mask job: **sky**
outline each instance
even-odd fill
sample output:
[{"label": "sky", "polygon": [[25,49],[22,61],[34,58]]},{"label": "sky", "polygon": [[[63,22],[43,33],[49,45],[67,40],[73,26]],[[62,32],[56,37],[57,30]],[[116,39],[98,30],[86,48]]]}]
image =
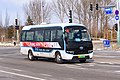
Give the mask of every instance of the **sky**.
[{"label": "sky", "polygon": [[15,19],[17,18],[17,13],[19,15],[20,19],[22,22],[23,25],[24,21],[24,15],[23,4],[28,3],[26,2],[30,0],[0,0],[0,16],[2,16],[2,21],[4,26],[5,17],[6,13],[7,10],[8,15],[10,18],[10,25],[14,24]]},{"label": "sky", "polygon": [[[2,16],[3,26],[4,24],[6,12],[7,9],[7,12],[10,17],[10,25],[13,25],[15,22],[16,17],[17,19],[17,13],[19,17],[21,22],[22,22],[22,25],[24,25],[26,19],[23,17],[25,17],[23,7],[23,5],[29,2],[31,0],[0,0],[0,18],[2,14]],[[50,0],[45,0],[48,1],[52,1]]]},{"label": "sky", "polygon": [[[10,25],[14,25],[15,23],[15,19],[17,18],[17,14],[20,19],[21,23],[21,25],[24,25],[25,21],[26,21],[24,13],[23,5],[29,2],[31,0],[0,0],[0,20],[2,15],[2,21],[4,26],[5,24],[4,25],[6,13],[7,10],[8,15],[10,18],[9,26]],[[46,2],[50,2],[52,0],[46,0]]]}]

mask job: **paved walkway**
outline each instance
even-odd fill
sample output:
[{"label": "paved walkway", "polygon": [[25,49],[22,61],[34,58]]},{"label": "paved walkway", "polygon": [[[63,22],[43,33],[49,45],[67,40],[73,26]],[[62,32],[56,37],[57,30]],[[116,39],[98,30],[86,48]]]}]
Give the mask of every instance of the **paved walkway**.
[{"label": "paved walkway", "polygon": [[113,64],[120,65],[120,59],[116,59],[106,58],[104,59],[100,57],[95,57],[94,55],[93,59],[94,59],[96,63],[102,63],[109,64]]},{"label": "paved walkway", "polygon": [[[14,43],[7,43],[3,42],[2,44],[0,41],[0,47],[14,47],[15,46]],[[16,46],[19,46],[19,44],[16,44]]]},{"label": "paved walkway", "polygon": [[[113,42],[111,42],[110,47],[104,47],[103,43],[104,42],[100,41],[96,42],[98,41],[94,42],[93,40],[93,49],[96,50],[120,50],[120,47],[118,47],[117,43]],[[14,44],[15,43],[7,43],[3,42],[2,44],[0,41],[0,47],[11,47],[12,46],[13,48]],[[16,46],[19,46],[19,44],[16,44]]]}]

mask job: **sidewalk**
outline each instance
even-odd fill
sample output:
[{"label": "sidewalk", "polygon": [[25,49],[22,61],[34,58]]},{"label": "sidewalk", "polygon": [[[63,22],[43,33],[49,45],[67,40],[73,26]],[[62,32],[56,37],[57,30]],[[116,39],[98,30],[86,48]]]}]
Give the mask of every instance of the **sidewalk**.
[{"label": "sidewalk", "polygon": [[[7,43],[5,42],[1,43],[0,41],[0,47],[14,47],[15,46],[14,43]],[[16,44],[16,46],[19,46],[19,44]]]},{"label": "sidewalk", "polygon": [[120,47],[118,47],[117,42],[110,42],[110,47],[104,47],[103,42],[103,41],[93,41],[93,50],[113,50],[117,51],[115,50],[120,51]]},{"label": "sidewalk", "polygon": [[120,59],[115,59],[105,58],[105,59],[97,57],[94,56],[93,58],[96,63],[108,64],[112,65],[112,64],[116,65],[120,65]]}]

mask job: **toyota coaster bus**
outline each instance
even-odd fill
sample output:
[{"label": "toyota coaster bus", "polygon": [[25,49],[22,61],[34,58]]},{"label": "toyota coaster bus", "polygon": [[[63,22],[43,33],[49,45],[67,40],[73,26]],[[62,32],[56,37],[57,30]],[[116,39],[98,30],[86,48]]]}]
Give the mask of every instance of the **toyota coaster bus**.
[{"label": "toyota coaster bus", "polygon": [[27,55],[29,60],[32,61],[36,59],[37,58],[41,57],[54,58],[57,63],[63,63],[64,60],[76,60],[76,59],[80,61],[81,62],[85,62],[87,58],[88,59],[91,59],[93,56],[93,47],[92,40],[89,33],[88,32],[87,28],[83,25],[82,24],[70,23],[63,23],[59,24],[52,24],[36,25],[32,25],[23,27],[21,34],[20,47],[20,52],[25,55]]}]

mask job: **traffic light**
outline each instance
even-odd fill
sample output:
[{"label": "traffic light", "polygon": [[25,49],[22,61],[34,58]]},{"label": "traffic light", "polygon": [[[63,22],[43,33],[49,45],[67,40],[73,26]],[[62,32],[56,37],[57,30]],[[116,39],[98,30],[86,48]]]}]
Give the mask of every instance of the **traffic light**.
[{"label": "traffic light", "polygon": [[90,4],[90,11],[93,11],[93,6],[94,5]]},{"label": "traffic light", "polygon": [[115,27],[115,31],[118,31],[118,24],[117,23],[113,26]]},{"label": "traffic light", "polygon": [[69,10],[69,23],[72,23],[72,10]]},{"label": "traffic light", "polygon": [[98,10],[98,4],[96,4],[96,10]]},{"label": "traffic light", "polygon": [[19,30],[18,19],[15,19],[15,29],[18,30]]},{"label": "traffic light", "polygon": [[15,19],[15,25],[18,25],[18,19]]}]

